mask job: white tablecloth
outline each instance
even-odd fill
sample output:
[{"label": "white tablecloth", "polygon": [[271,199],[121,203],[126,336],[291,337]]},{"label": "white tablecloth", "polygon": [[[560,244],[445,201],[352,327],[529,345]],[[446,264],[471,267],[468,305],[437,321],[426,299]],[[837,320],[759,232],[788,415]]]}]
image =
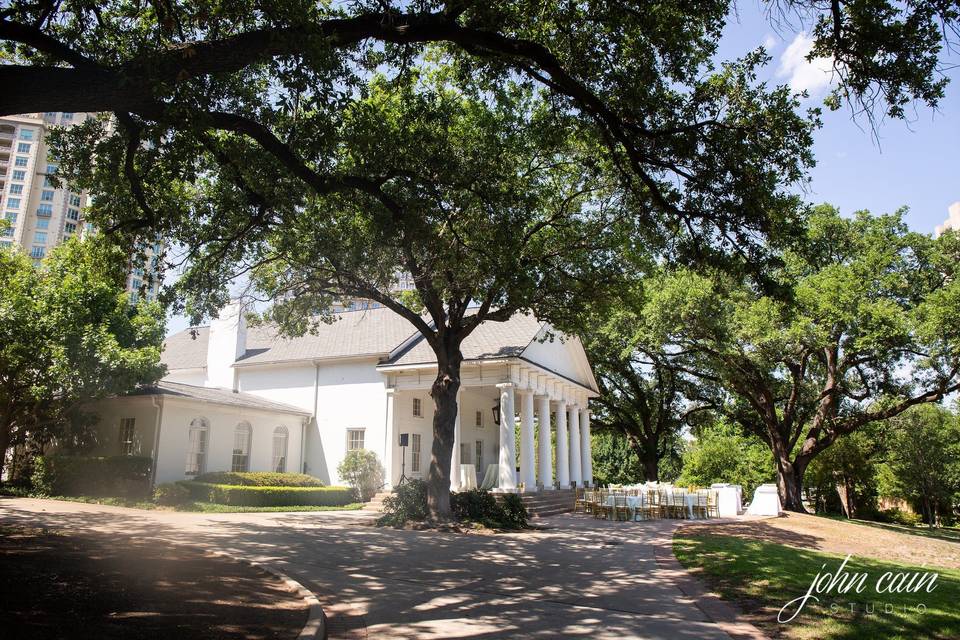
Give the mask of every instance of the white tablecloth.
[{"label": "white tablecloth", "polygon": [[[647,496],[644,492],[639,495],[630,495],[626,496],[627,505],[631,510],[631,512],[635,515],[638,508],[646,505]],[[685,493],[682,494],[688,511],[688,515],[691,519],[694,518],[694,508],[697,503],[697,495],[693,493]],[[614,506],[614,496],[608,495],[606,499],[607,506]],[[669,494],[664,499],[669,502]]]},{"label": "white tablecloth", "polygon": [[757,487],[750,505],[747,511],[748,515],[767,516],[776,516],[780,514],[781,507],[777,490],[776,485],[770,484],[766,484]]},{"label": "white tablecloth", "polygon": [[460,472],[461,490],[470,490],[478,488],[477,479],[477,474],[475,464],[460,464]]},{"label": "white tablecloth", "polygon": [[718,491],[718,510],[720,517],[734,517],[738,515],[742,509],[741,495],[741,488],[737,485],[721,483],[711,485],[711,489]]}]

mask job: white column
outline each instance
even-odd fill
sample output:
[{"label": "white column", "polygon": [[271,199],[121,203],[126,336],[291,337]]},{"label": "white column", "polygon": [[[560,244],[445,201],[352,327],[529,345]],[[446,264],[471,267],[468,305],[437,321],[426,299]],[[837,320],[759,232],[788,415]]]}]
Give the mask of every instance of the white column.
[{"label": "white column", "polygon": [[592,486],[593,482],[592,469],[592,446],[590,430],[590,412],[589,408],[582,408],[580,414],[581,450],[581,458],[582,474],[584,486]]},{"label": "white column", "polygon": [[538,470],[538,481],[546,490],[553,489],[552,457],[550,411],[550,400],[547,395],[537,396],[537,408],[539,427],[538,452],[539,461]]},{"label": "white column", "polygon": [[567,409],[565,401],[559,400],[556,404],[556,447],[557,451],[556,460],[556,476],[560,489],[570,489],[568,447],[567,422]]},{"label": "white column", "polygon": [[569,405],[570,455],[570,480],[578,486],[582,486],[581,451],[581,445],[579,427],[579,407],[576,405]]},{"label": "white column", "polygon": [[500,411],[498,488],[503,491],[514,491],[516,487],[515,417],[514,408],[514,389],[512,383],[504,383],[496,385],[500,390]]},{"label": "white column", "polygon": [[387,485],[387,489],[392,489],[399,479],[399,474],[395,472],[399,470],[399,461],[395,461],[395,455],[399,449],[398,444],[398,435],[396,431],[395,418],[395,401],[396,393],[395,389],[389,388],[386,391],[385,441],[384,462]]},{"label": "white column", "polygon": [[454,440],[451,458],[450,483],[450,489],[453,493],[459,491],[461,487],[461,476],[460,472],[461,462],[460,456],[461,434],[461,395],[462,389],[458,389],[456,398],[457,408],[454,429]]},{"label": "white column", "polygon": [[520,476],[523,483],[525,492],[536,491],[535,446],[534,421],[534,402],[533,391],[523,389],[520,393],[521,404],[520,411]]}]

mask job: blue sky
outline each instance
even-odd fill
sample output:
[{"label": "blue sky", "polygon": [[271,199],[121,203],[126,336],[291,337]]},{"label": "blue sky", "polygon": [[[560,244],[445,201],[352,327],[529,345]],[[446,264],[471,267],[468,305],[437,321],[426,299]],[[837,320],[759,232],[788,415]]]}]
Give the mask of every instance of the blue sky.
[{"label": "blue sky", "polygon": [[[880,123],[874,137],[865,121],[853,121],[849,110],[823,111],[823,127],[815,132],[816,167],[811,171],[811,183],[804,199],[814,203],[828,202],[837,206],[846,216],[861,208],[876,213],[890,212],[904,205],[910,208],[906,221],[913,230],[929,234],[948,217],[948,205],[960,199],[960,71],[954,69],[946,97],[937,113],[924,106],[917,106],[907,121],[887,120]],[[762,80],[808,89],[811,95],[804,105],[817,106],[829,88],[828,63],[810,64],[803,59],[806,42],[798,24],[796,29],[772,27],[756,0],[747,0],[738,6],[738,15],[728,22],[717,56],[718,60],[734,59],[763,44],[773,58]],[[173,316],[168,321],[168,335],[181,330],[188,325],[184,316]]]},{"label": "blue sky", "polygon": [[[870,132],[868,122],[852,120],[849,109],[832,112],[824,110],[822,128],[815,133],[815,153],[817,165],[811,172],[811,181],[806,199],[812,202],[831,202],[847,215],[858,209],[868,209],[875,213],[890,212],[903,205],[910,208],[906,221],[914,231],[930,233],[948,217],[947,206],[960,199],[960,72],[953,70],[945,99],[937,112],[921,105],[909,112],[909,121],[885,120],[877,127],[878,141]],[[829,76],[823,70],[828,64],[812,65],[801,59],[806,50],[804,37],[795,30],[772,27],[756,0],[748,0],[738,6],[738,17],[730,20],[720,45],[717,59],[734,59],[763,44],[773,59],[767,70],[769,81],[809,89],[811,95],[806,104],[816,107],[828,90]]]}]

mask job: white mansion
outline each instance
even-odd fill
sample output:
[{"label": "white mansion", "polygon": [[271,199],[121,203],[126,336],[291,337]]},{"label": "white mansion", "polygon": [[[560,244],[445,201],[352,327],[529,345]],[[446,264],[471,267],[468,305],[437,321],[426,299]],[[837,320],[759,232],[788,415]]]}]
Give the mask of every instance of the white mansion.
[{"label": "white mansion", "polygon": [[[430,461],[433,403],[428,393],[437,367],[431,348],[406,320],[383,308],[342,313],[335,323],[320,326],[317,333],[293,339],[279,338],[272,326],[247,327],[237,304],[229,306],[210,326],[189,329],[168,338],[163,355],[169,373],[155,387],[97,403],[104,452],[152,456],[156,483],[189,478],[204,471],[233,470],[304,471],[334,485],[341,482],[336,470],[347,450],[363,448],[377,453],[393,485],[403,473],[412,478],[425,477]],[[552,337],[552,328],[528,315],[518,314],[506,323],[483,323],[463,344],[462,386],[458,399],[457,443],[453,452],[452,489],[495,476],[498,489],[508,491],[592,483],[589,399],[597,395],[597,386],[581,342],[574,336]],[[402,433],[407,435],[407,448],[399,447]],[[516,450],[515,430],[519,428],[519,454]]]}]

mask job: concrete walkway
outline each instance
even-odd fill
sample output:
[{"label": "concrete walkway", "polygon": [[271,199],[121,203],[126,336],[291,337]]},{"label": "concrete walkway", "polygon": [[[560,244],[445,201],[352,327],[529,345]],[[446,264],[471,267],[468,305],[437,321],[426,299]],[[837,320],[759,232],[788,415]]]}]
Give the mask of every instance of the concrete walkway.
[{"label": "concrete walkway", "polygon": [[687,574],[676,564],[670,564],[670,540],[678,522],[613,523],[575,515],[558,516],[544,520],[551,529],[513,534],[477,535],[392,530],[359,525],[344,512],[207,514],[148,511],[47,500],[0,498],[0,523],[17,523],[28,526],[100,531],[108,534],[203,545],[274,566],[316,592],[327,614],[331,638],[539,638],[568,637],[722,640],[750,636],[749,629],[710,620],[698,604],[705,594],[690,590]]}]

